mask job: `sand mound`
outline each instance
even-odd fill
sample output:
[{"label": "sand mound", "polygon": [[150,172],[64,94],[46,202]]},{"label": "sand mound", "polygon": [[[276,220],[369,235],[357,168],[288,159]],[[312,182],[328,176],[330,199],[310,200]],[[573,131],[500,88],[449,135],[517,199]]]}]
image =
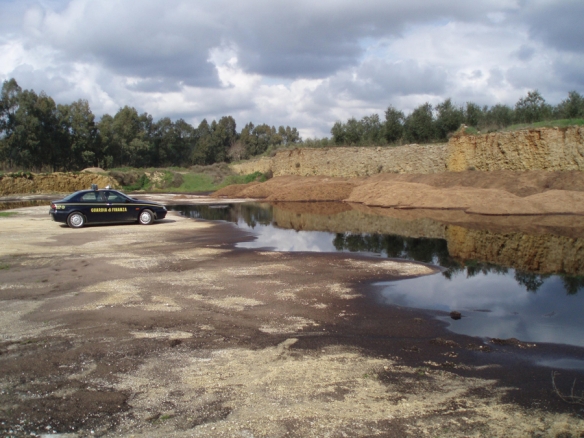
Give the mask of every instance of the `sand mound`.
[{"label": "sand mound", "polygon": [[382,174],[367,178],[298,177],[294,176],[276,177],[264,183],[238,186],[230,186],[215,193],[216,197],[254,198],[284,202],[339,201],[364,204],[369,206],[404,209],[460,210],[475,214],[494,215],[584,214],[584,173],[576,171],[562,172],[531,171],[527,172],[498,171],[489,172],[466,171],[466,172],[423,175],[399,174]]},{"label": "sand mound", "polygon": [[98,167],[92,167],[84,169],[80,172],[95,173],[105,173],[107,172],[103,169]]}]

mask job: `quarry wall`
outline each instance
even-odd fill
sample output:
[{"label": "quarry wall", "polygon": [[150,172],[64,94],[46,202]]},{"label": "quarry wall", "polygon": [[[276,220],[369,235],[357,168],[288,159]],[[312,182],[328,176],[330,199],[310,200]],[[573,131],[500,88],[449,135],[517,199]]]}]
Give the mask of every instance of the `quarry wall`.
[{"label": "quarry wall", "polygon": [[474,136],[455,136],[450,139],[447,165],[448,171],[463,171],[471,168],[482,171],[501,170],[512,170],[516,171],[537,170],[563,171],[572,170],[584,170],[584,127],[576,127],[564,128],[547,128],[515,131]]},{"label": "quarry wall", "polygon": [[398,147],[340,147],[311,149],[303,148],[279,151],[273,158],[264,157],[260,159],[232,165],[233,170],[240,174],[249,174],[257,171],[265,173],[269,170],[276,176],[283,176],[287,175],[304,176],[354,177],[369,176],[381,173],[415,173],[422,174],[437,173],[446,171],[446,166],[448,150],[447,144],[423,145],[412,144]]},{"label": "quarry wall", "polygon": [[275,176],[293,175],[302,176],[358,177],[384,173],[396,173],[429,174],[449,171],[454,172],[469,170],[489,171],[496,170],[512,170],[516,171],[537,170],[563,171],[572,170],[584,170],[584,127],[575,126],[564,128],[543,128],[478,135],[459,134],[452,137],[448,144],[422,145],[417,144],[394,147],[344,147],[284,150],[279,152],[273,157],[265,157],[255,160],[232,165],[233,170],[239,174],[249,174],[258,171],[264,173],[271,172]]}]

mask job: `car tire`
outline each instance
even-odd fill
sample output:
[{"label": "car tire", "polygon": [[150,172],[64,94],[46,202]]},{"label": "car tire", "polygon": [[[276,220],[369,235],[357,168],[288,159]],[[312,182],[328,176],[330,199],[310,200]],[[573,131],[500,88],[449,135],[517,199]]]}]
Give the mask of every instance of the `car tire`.
[{"label": "car tire", "polygon": [[154,221],[154,216],[151,210],[145,209],[140,212],[139,219],[139,223],[143,225],[148,225],[153,223]]},{"label": "car tire", "polygon": [[84,226],[86,221],[85,217],[79,212],[74,212],[69,215],[67,219],[67,223],[70,228],[80,228]]}]

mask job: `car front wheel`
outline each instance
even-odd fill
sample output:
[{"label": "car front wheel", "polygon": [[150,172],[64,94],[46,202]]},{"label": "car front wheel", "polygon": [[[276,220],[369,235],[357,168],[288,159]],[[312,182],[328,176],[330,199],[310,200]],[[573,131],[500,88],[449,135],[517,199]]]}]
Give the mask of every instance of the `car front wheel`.
[{"label": "car front wheel", "polygon": [[78,212],[74,212],[68,216],[67,221],[68,226],[72,228],[80,228],[84,226],[85,222],[85,218],[82,214]]},{"label": "car front wheel", "polygon": [[154,216],[152,212],[150,210],[146,209],[140,213],[139,219],[139,223],[143,225],[147,225],[151,224],[154,220]]}]

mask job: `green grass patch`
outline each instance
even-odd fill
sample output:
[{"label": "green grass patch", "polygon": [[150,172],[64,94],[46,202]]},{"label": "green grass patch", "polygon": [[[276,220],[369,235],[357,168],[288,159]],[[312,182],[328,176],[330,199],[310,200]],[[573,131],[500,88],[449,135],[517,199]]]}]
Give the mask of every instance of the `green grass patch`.
[{"label": "green grass patch", "polygon": [[182,175],[183,183],[178,187],[169,189],[172,191],[179,192],[205,192],[217,190],[218,187],[211,176],[203,174],[193,173],[186,173]]},{"label": "green grass patch", "polygon": [[0,270],[6,270],[10,268],[10,265],[6,264],[0,264]]},{"label": "green grass patch", "polygon": [[224,187],[229,185],[238,184],[247,184],[255,181],[260,182],[264,182],[270,178],[266,175],[260,172],[256,172],[246,175],[233,175],[226,177],[220,185],[220,187]]},{"label": "green grass patch", "polygon": [[18,215],[18,213],[14,212],[0,212],[0,217],[10,217]]},{"label": "green grass patch", "polygon": [[468,135],[478,135],[479,133],[478,129],[474,127],[466,126],[468,127],[464,128],[464,133]]},{"label": "green grass patch", "polygon": [[544,121],[535,123],[527,124],[516,124],[502,129],[503,132],[520,130],[527,129],[531,129],[551,127],[555,127],[562,128],[572,126],[580,126],[584,125],[584,119],[560,119],[558,120]]},{"label": "green grass patch", "polygon": [[263,182],[269,179],[272,175],[259,172],[247,175],[234,175],[227,163],[218,163],[210,166],[192,166],[188,170],[183,168],[140,169],[122,168],[112,169],[109,174],[117,180],[126,192],[144,191],[151,192],[169,192],[184,193],[211,192],[232,184],[245,184],[256,181]]}]

